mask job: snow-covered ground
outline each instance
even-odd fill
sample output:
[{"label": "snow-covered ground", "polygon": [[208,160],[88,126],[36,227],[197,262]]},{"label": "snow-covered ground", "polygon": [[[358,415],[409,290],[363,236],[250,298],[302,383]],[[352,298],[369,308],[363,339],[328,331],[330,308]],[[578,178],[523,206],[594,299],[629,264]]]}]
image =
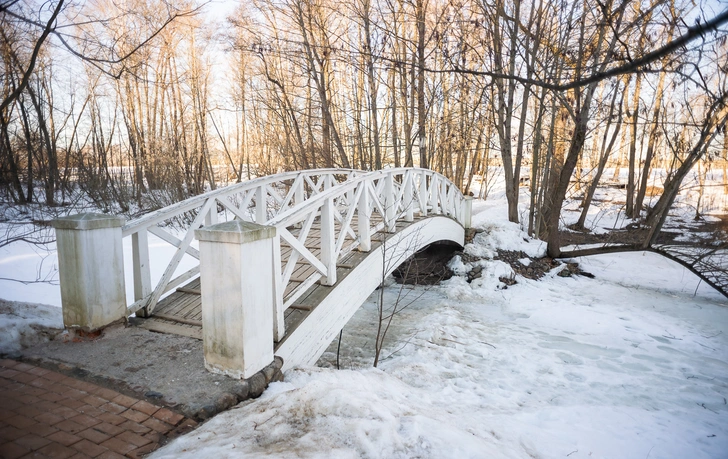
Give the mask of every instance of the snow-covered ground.
[{"label": "snow-covered ground", "polygon": [[[155,453],[153,457],[319,457],[358,458],[425,457],[714,458],[728,456],[728,301],[681,267],[649,252],[590,257],[578,261],[596,278],[548,276],[538,282],[518,277],[518,284],[503,290],[497,278],[506,269],[496,261],[483,279],[469,284],[458,276],[427,292],[421,287],[406,292],[418,299],[396,317],[378,369],[372,368],[377,298],[373,295],[344,330],[340,354],[341,370],[335,370],[336,341],[316,367],[294,369],[285,373],[285,382],[272,384],[262,397],[220,415]],[[490,200],[480,204],[476,224],[490,226],[492,236],[481,236],[469,250],[487,252],[495,247],[520,245],[527,252],[539,249],[525,240],[517,226],[503,221],[503,202]],[[394,302],[398,286],[389,286],[385,298]]]},{"label": "snow-covered ground", "polygon": [[[577,261],[596,278],[556,276],[556,270],[537,282],[516,276],[518,283],[505,289],[498,277],[511,275],[510,267],[501,261],[481,260],[483,277],[469,284],[459,276],[431,289],[404,287],[401,303],[410,305],[394,318],[378,368],[372,368],[377,310],[375,293],[344,329],[338,358],[342,370],[336,370],[337,342],[333,343],[316,366],[289,370],[284,382],[272,384],[263,396],[222,414],[156,452],[154,457],[379,457],[612,458],[728,458],[728,301],[682,267],[650,252],[589,257]],[[465,249],[469,254],[489,258],[496,249],[521,250],[532,256],[545,250],[539,242],[528,239],[518,226],[505,221],[505,203],[500,189],[493,189],[487,201],[476,203],[475,225],[487,230]],[[44,336],[37,331],[60,324],[60,308],[3,301],[0,305],[0,352],[9,352]],[[0,248],[0,277],[32,281],[54,278],[55,254],[27,244],[15,244]],[[0,281],[0,299],[60,305],[58,284]],[[627,224],[613,202],[621,191],[605,190],[590,215],[587,226],[599,230]],[[678,200],[678,217],[688,219],[695,208]],[[399,285],[385,288],[385,304],[397,301]],[[576,206],[565,214],[565,224],[578,218]],[[153,249],[153,264],[168,255]],[[467,270],[458,259],[451,266]]]},{"label": "snow-covered ground", "polygon": [[58,307],[42,304],[12,302],[0,299],[0,354],[12,355],[24,348],[49,340],[63,329],[62,311]]}]

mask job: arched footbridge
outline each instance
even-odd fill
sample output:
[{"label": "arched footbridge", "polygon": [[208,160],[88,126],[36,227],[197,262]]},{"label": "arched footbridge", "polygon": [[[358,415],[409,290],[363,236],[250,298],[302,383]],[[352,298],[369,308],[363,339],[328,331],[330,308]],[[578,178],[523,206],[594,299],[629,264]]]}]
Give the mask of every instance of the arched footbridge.
[{"label": "arched footbridge", "polygon": [[[91,330],[135,313],[144,328],[203,338],[207,369],[245,379],[272,362],[274,354],[284,358],[284,368],[315,362],[355,312],[386,276],[415,252],[436,241],[451,241],[463,246],[465,228],[470,227],[471,203],[448,178],[427,169],[397,168],[371,172],[341,169],[318,169],[267,176],[211,191],[150,213],[125,224],[120,218],[85,213],[56,221],[65,325]],[[167,267],[153,266],[157,261],[158,245],[167,245]],[[133,266],[131,279],[124,279],[124,262]],[[133,284],[133,293],[127,295],[125,284]]]}]

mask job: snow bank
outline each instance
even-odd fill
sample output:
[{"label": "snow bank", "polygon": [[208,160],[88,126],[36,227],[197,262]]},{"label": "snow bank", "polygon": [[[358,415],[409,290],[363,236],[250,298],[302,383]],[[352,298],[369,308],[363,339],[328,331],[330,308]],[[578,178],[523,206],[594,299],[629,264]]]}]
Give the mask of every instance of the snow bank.
[{"label": "snow bank", "polygon": [[0,354],[12,354],[22,349],[48,340],[54,335],[62,331],[63,327],[62,313],[60,308],[48,305],[38,304],[10,302],[0,299]]},{"label": "snow bank", "polygon": [[427,390],[416,389],[377,369],[331,371],[313,368],[290,370],[286,376],[288,382],[275,384],[258,400],[217,416],[195,432],[176,441],[174,445],[156,453],[154,457],[198,457],[201,451],[208,457],[259,457],[298,458],[302,457],[343,458],[378,457],[396,458],[419,457],[466,457],[471,451],[479,451],[489,457],[498,454],[497,446],[485,441],[468,429],[459,428],[456,415],[430,402],[431,396]]},{"label": "snow bank", "polygon": [[57,255],[54,242],[44,245],[36,245],[23,242],[18,242],[0,247],[0,297],[5,300],[33,303],[40,303],[60,307],[61,305]]},{"label": "snow bank", "polygon": [[[503,290],[493,280],[509,270],[501,261],[481,260],[484,276],[469,284],[459,276],[434,289],[415,288],[406,290],[411,305],[394,318],[378,369],[371,369],[377,314],[376,297],[371,297],[344,328],[340,356],[343,370],[334,370],[337,350],[335,341],[318,364],[327,368],[301,368],[287,371],[285,382],[272,384],[260,399],[244,403],[154,453],[154,457],[186,457],[427,458],[458,457],[531,458],[570,457],[669,458],[676,457],[709,458],[725,457],[728,441],[728,301],[679,265],[652,253],[626,253],[578,259],[595,278],[546,276],[540,282],[518,277],[518,283]],[[476,225],[490,225],[490,233],[475,241],[471,250],[485,254],[500,247],[538,254],[535,242],[525,239],[518,226],[490,216],[491,206],[480,202]],[[384,289],[387,303],[396,302],[398,285]],[[463,270],[461,259],[450,264]]]},{"label": "snow bank", "polygon": [[526,255],[536,258],[543,257],[546,252],[546,244],[542,241],[530,238],[526,232],[522,231],[519,225],[508,221],[504,212],[502,200],[494,200],[490,201],[481,201],[474,203],[473,227],[483,231],[475,236],[472,244],[467,244],[464,251],[470,255],[481,258],[493,258],[497,249],[511,251],[523,251]]}]

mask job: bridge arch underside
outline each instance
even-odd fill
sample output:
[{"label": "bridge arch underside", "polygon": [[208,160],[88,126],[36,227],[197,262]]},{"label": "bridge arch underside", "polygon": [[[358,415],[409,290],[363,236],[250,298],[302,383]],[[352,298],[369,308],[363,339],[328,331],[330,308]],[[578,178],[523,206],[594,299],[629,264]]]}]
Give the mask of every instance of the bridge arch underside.
[{"label": "bridge arch underside", "polygon": [[275,347],[274,354],[284,359],[284,371],[299,365],[313,365],[359,308],[381,283],[383,279],[418,251],[435,242],[448,241],[464,246],[464,228],[456,220],[444,216],[434,215],[411,222],[397,221],[396,233],[380,233],[372,237],[372,249],[368,252],[353,251],[347,259],[342,261],[337,269],[337,283],[329,287],[318,285],[311,288],[298,302],[309,306],[290,309],[286,320],[286,335]]}]

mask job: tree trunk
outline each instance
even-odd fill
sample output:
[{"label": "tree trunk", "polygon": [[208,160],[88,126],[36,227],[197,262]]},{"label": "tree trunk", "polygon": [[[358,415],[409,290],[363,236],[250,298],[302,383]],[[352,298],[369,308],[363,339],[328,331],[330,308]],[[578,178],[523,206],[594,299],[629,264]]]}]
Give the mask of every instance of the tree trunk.
[{"label": "tree trunk", "polygon": [[428,160],[425,125],[427,110],[425,103],[425,4],[425,0],[417,0],[415,5],[416,11],[417,39],[417,100],[418,122],[418,133],[420,168],[429,168]]}]

